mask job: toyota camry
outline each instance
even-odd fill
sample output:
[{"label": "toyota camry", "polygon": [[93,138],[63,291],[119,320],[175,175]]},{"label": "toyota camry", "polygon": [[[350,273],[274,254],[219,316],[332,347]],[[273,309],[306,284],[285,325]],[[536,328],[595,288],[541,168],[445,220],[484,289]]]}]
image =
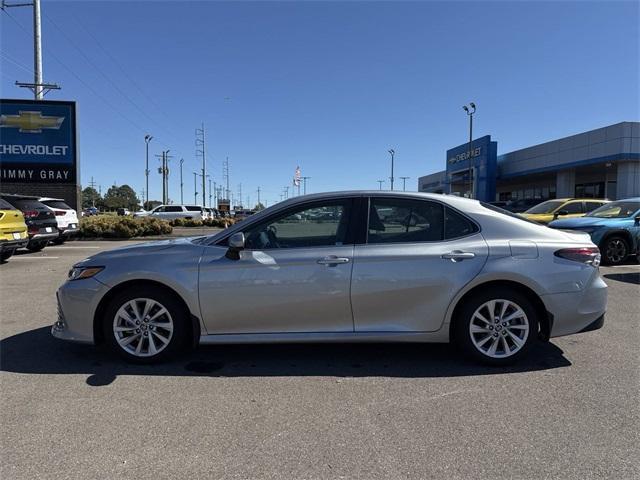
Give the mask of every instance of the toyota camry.
[{"label": "toyota camry", "polygon": [[481,362],[497,365],[509,364],[525,355],[537,341],[598,329],[603,325],[608,290],[599,273],[600,253],[587,234],[553,230],[482,202],[448,195],[371,191],[312,194],[287,200],[254,215],[215,235],[140,244],[99,253],[73,266],[66,281],[57,292],[58,316],[51,333],[61,339],[92,344],[104,343],[127,360],[137,362],[160,361],[199,344],[299,342],[454,342],[462,352]]}]

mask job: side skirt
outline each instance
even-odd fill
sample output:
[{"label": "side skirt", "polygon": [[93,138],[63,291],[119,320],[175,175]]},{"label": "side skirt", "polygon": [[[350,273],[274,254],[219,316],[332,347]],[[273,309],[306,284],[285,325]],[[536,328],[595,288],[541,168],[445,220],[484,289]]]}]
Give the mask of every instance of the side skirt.
[{"label": "side skirt", "polygon": [[271,333],[245,334],[225,334],[201,335],[199,341],[200,345],[219,344],[248,344],[271,343],[350,343],[368,342],[373,343],[393,342],[426,343],[445,343],[449,342],[448,333],[445,329],[435,332],[337,332]]}]

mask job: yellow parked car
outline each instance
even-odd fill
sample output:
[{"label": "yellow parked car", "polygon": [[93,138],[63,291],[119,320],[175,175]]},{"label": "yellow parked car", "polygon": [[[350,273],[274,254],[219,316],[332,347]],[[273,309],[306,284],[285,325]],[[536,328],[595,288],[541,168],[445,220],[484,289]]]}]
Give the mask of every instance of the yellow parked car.
[{"label": "yellow parked car", "polygon": [[4,200],[0,198],[0,262],[4,262],[11,257],[17,248],[21,248],[27,246],[28,240],[27,227],[22,212]]},{"label": "yellow parked car", "polygon": [[568,218],[581,217],[608,202],[608,200],[587,198],[585,199],[566,198],[562,199],[556,199],[545,201],[519,214],[528,219],[543,224],[547,224],[559,218]]}]

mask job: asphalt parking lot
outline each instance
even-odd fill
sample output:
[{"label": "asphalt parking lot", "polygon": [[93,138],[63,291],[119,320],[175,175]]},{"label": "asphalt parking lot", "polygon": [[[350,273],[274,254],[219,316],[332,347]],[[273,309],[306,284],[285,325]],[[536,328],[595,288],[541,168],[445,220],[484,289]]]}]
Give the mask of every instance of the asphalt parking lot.
[{"label": "asphalt parking lot", "polygon": [[333,478],[546,479],[637,478],[640,467],[640,367],[640,265],[601,269],[609,288],[609,310],[603,330],[557,339],[537,347],[525,362],[507,369],[479,367],[459,358],[455,351],[444,345],[341,345],[205,347],[175,362],[158,366],[127,366],[100,349],[58,342],[48,332],[56,316],[54,292],[74,262],[99,251],[128,243],[85,241],[47,248],[39,254],[18,254],[0,267],[1,475],[2,479],[158,478],[317,479]]}]

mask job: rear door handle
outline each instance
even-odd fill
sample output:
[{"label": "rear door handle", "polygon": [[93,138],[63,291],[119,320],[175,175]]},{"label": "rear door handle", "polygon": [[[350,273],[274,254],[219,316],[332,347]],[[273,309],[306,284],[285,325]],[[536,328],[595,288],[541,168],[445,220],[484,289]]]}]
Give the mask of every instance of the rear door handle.
[{"label": "rear door handle", "polygon": [[441,256],[442,259],[447,259],[453,262],[458,262],[467,259],[471,259],[475,257],[475,254],[471,252],[465,252],[458,250],[454,250]]},{"label": "rear door handle", "polygon": [[349,258],[343,257],[332,256],[328,256],[321,259],[317,260],[317,263],[323,265],[328,265],[330,266],[340,264],[345,264],[349,262]]}]

